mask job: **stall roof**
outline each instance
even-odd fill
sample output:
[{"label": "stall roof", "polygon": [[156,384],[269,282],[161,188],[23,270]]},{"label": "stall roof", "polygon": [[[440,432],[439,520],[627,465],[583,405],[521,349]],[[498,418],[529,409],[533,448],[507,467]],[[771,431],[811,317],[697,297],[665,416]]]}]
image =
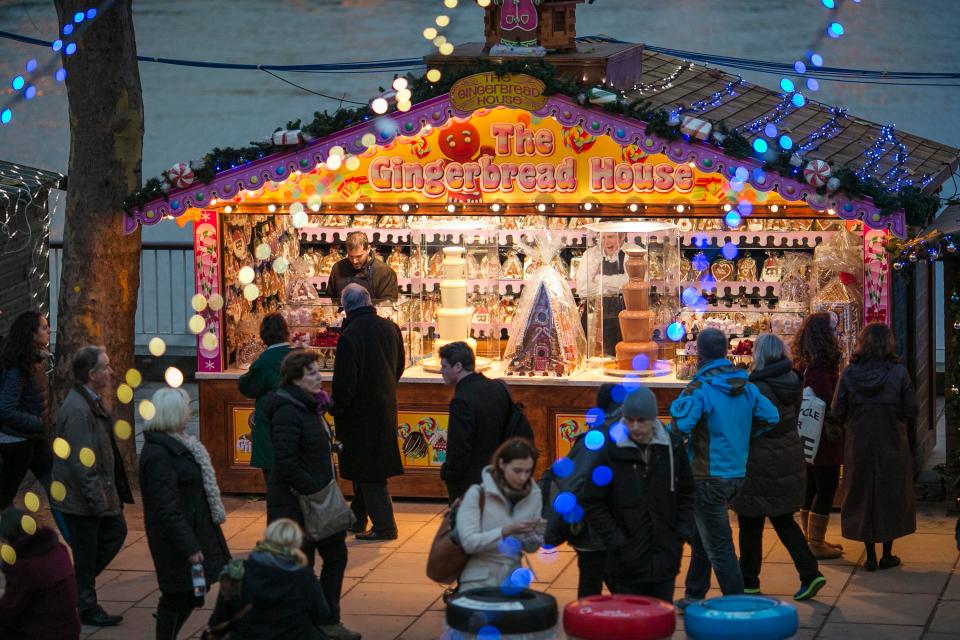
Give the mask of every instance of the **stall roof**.
[{"label": "stall roof", "polygon": [[[730,129],[747,125],[775,108],[783,94],[774,90],[742,81],[738,76],[645,48],[643,54],[641,86],[627,92],[627,97],[651,100],[651,110],[671,110],[680,105],[689,106],[701,100],[707,104],[694,115],[714,123],[725,122]],[[908,154],[904,167],[908,177],[919,183],[928,175],[923,191],[930,194],[960,168],[960,149],[955,148],[896,129],[895,134]],[[881,137],[882,125],[847,114],[841,120],[843,128],[839,133],[807,151],[805,157],[825,160],[837,167],[845,166],[856,171],[865,163],[864,153]],[[799,142],[834,119],[835,108],[808,99],[804,107],[793,111],[776,126]],[[896,164],[896,148],[889,151],[879,160],[878,173],[882,175]],[[601,37],[579,39],[582,45],[610,41]],[[732,83],[738,83],[735,94],[727,97],[724,90]],[[713,106],[718,92],[725,97]]]},{"label": "stall roof", "polygon": [[26,192],[35,193],[41,189],[65,188],[65,176],[57,173],[0,160],[0,194],[9,197],[16,197],[22,195]]}]

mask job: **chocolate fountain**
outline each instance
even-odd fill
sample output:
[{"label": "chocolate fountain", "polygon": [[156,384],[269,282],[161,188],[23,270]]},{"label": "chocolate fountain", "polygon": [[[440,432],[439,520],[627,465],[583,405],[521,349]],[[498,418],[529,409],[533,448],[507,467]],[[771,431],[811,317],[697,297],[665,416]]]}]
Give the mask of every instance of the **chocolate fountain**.
[{"label": "chocolate fountain", "polygon": [[[638,375],[650,374],[654,373],[654,366],[659,354],[659,345],[651,340],[654,311],[649,310],[650,296],[650,284],[645,280],[646,264],[646,251],[638,247],[623,249],[626,256],[624,267],[629,281],[621,288],[625,309],[619,313],[619,323],[623,340],[615,345],[616,368],[622,371],[632,371]],[[641,354],[647,358],[645,367],[635,371],[634,359]]]}]

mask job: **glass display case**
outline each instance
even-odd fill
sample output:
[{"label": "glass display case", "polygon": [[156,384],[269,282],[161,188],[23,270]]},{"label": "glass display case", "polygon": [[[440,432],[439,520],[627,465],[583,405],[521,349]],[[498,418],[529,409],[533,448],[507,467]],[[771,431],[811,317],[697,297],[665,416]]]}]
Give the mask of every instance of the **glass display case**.
[{"label": "glass display case", "polygon": [[464,341],[473,349],[477,358],[477,370],[485,370],[501,356],[500,339],[505,326],[498,312],[501,305],[501,260],[497,228],[490,219],[476,218],[459,219],[440,217],[415,221],[410,230],[410,251],[407,268],[410,288],[417,300],[416,319],[413,324],[421,343],[419,353],[423,367],[429,371],[440,371],[438,349],[451,342]]},{"label": "glass display case", "polygon": [[581,304],[581,323],[586,333],[588,366],[611,375],[657,376],[670,374],[677,343],[667,335],[680,309],[680,231],[671,221],[605,221],[586,225],[588,249],[583,254],[577,278],[577,289]]}]

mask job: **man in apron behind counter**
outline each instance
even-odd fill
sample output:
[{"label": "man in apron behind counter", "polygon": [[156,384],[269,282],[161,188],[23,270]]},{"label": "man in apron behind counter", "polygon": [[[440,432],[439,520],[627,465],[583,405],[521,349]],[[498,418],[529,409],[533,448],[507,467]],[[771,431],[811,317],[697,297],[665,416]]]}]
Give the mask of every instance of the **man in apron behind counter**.
[{"label": "man in apron behind counter", "polygon": [[394,301],[398,299],[398,286],[396,273],[385,263],[376,257],[365,233],[356,231],[348,234],[345,241],[347,257],[334,264],[329,277],[326,292],[331,299],[338,301],[347,284],[356,283],[368,290],[374,302],[389,300]]},{"label": "man in apron behind counter", "polygon": [[[620,292],[627,279],[624,267],[625,254],[623,249],[627,237],[622,233],[603,233],[598,243],[585,251],[576,274],[577,294],[581,301],[581,321],[588,340],[595,340],[588,350],[591,357],[599,356],[599,338],[603,340],[603,355],[615,355],[615,344],[621,340],[618,314],[624,308]],[[602,330],[598,331],[596,326],[600,316],[598,305],[602,300]],[[600,291],[601,273],[603,290]]]}]

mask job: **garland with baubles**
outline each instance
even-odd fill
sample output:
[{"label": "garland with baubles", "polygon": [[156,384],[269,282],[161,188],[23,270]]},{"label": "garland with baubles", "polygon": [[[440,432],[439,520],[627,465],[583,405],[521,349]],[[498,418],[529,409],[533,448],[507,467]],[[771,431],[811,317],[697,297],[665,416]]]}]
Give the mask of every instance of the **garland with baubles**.
[{"label": "garland with baubles", "polygon": [[[424,76],[406,75],[414,104],[448,93],[453,84],[461,78],[481,72],[491,72],[502,75],[523,73],[538,79],[545,84],[544,95],[565,95],[585,106],[599,105],[604,111],[645,122],[647,134],[670,140],[693,138],[722,148],[725,154],[736,159],[756,157],[755,149],[746,138],[722,122],[713,124],[691,116],[681,117],[682,107],[672,111],[651,109],[651,103],[647,98],[627,99],[623,92],[615,94],[599,87],[587,90],[571,81],[560,77],[553,66],[541,61],[511,61],[499,64],[481,58],[472,66],[446,72],[439,82],[431,82]],[[328,136],[357,123],[377,116],[369,106],[349,109],[340,109],[333,113],[315,111],[313,121],[301,126],[301,121],[288,122],[286,126],[277,128],[271,137],[242,148],[215,148],[198,161],[176,164],[159,177],[148,180],[142,188],[125,198],[123,207],[127,214],[158,198],[168,199],[169,190],[187,187],[196,182],[210,184],[219,172],[247,164],[317,138]],[[764,169],[792,178],[801,175],[822,194],[839,190],[854,198],[870,197],[883,216],[904,210],[907,224],[914,227],[925,225],[940,206],[939,198],[922,193],[913,187],[906,187],[898,193],[889,192],[873,179],[862,179],[845,166],[833,173],[828,163],[817,159],[806,160],[796,152],[782,151],[765,163]]]}]

